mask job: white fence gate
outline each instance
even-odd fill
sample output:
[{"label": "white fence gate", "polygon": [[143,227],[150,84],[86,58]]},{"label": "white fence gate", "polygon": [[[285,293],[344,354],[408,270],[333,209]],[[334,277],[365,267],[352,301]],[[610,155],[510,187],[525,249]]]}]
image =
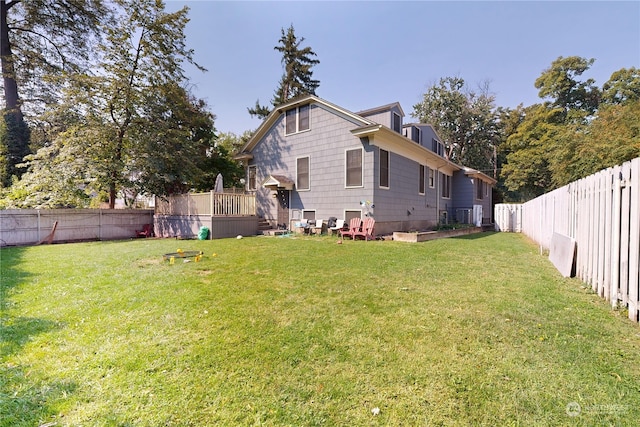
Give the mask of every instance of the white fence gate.
[{"label": "white fence gate", "polygon": [[592,286],[593,290],[616,306],[627,306],[629,318],[640,322],[640,157],[620,166],[612,167],[553,191],[521,205],[497,205],[495,210],[496,228],[502,231],[517,231],[518,210],[521,210],[521,231],[546,249],[550,248],[552,235],[558,233],[574,239],[576,243],[576,276]]}]

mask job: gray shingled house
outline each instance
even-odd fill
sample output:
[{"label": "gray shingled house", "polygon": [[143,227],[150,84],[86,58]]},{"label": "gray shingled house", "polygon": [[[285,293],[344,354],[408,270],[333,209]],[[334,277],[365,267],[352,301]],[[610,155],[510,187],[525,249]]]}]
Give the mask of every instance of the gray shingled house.
[{"label": "gray shingled house", "polygon": [[246,168],[246,190],[256,194],[257,214],[274,226],[290,228],[295,221],[322,219],[326,222],[331,217],[348,220],[353,217],[375,217],[377,235],[401,231],[429,229],[441,222],[486,223],[491,221],[492,203],[492,187],[497,181],[483,173],[451,162],[445,157],[442,141],[429,124],[403,124],[404,113],[399,102],[355,113],[310,94],[283,104],[270,113],[236,158],[243,160]]}]

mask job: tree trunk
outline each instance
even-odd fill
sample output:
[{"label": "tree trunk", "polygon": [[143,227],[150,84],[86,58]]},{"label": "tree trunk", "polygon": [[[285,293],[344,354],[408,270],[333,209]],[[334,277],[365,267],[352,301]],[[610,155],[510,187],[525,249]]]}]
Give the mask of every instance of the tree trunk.
[{"label": "tree trunk", "polygon": [[17,114],[22,118],[22,114],[19,101],[17,83],[15,79],[15,70],[13,60],[13,55],[9,38],[9,30],[8,26],[7,15],[9,8],[13,6],[16,2],[11,2],[7,3],[6,0],[0,0],[0,57],[4,88],[5,102],[6,110],[12,113]]}]

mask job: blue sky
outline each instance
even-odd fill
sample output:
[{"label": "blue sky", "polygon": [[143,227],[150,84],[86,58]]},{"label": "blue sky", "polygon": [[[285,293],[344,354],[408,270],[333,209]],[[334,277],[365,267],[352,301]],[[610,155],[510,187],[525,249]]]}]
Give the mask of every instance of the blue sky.
[{"label": "blue sky", "polygon": [[282,75],[281,56],[275,49],[283,29],[293,25],[297,36],[306,39],[301,46],[311,46],[321,63],[313,68],[315,78],[319,80],[318,96],[354,112],[398,101],[406,113],[405,122],[410,122],[413,108],[427,88],[447,76],[461,77],[473,89],[488,80],[498,106],[513,107],[540,102],[533,82],[559,56],[580,56],[597,60],[584,77],[594,79],[600,88],[613,72],[622,68],[640,67],[640,2],[550,1],[527,2],[523,1],[348,1],[247,1],[165,0],[168,12],[188,5],[190,20],[186,32],[188,46],[195,50],[195,61],[209,70],[205,74],[187,66],[195,95],[205,100],[214,114],[218,131],[238,134],[259,127],[260,121],[249,116],[247,110],[258,98],[263,105],[269,103]]}]

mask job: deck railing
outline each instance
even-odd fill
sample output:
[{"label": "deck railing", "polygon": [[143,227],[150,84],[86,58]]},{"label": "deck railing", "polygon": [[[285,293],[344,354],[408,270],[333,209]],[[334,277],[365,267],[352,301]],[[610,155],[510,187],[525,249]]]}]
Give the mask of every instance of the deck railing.
[{"label": "deck railing", "polygon": [[255,195],[251,194],[223,193],[216,193],[212,191],[205,193],[191,193],[179,195],[174,195],[164,199],[156,198],[156,206],[155,211],[157,215],[176,215],[183,216],[196,215],[219,216],[256,216],[256,204]]}]

